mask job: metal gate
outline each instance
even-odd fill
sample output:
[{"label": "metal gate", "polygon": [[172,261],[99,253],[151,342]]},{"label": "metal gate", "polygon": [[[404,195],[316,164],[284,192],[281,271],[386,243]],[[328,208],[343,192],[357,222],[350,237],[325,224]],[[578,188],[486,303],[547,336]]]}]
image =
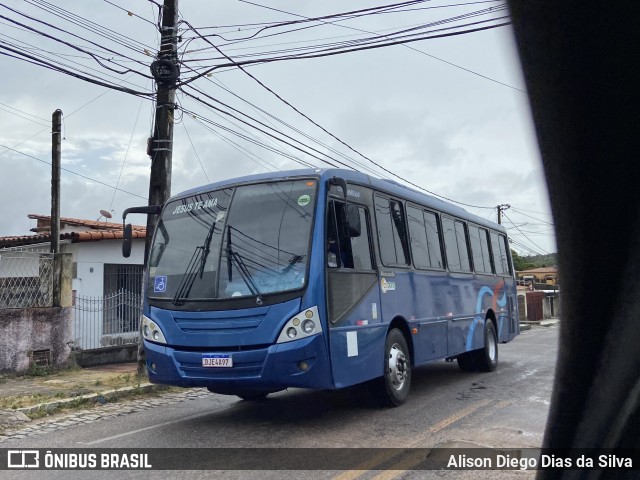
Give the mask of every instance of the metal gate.
[{"label": "metal gate", "polygon": [[105,297],[91,297],[77,296],[74,301],[74,313],[73,330],[74,348],[83,350],[137,343],[139,339],[139,322],[142,311],[142,303],[141,294],[132,292],[124,288]]}]

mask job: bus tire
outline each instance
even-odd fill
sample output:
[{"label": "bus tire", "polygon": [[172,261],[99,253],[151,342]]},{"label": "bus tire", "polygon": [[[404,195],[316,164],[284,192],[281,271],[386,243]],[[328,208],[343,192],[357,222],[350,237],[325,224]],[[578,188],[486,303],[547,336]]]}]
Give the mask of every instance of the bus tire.
[{"label": "bus tire", "polygon": [[410,352],[405,338],[402,332],[398,329],[393,328],[387,335],[385,343],[384,372],[382,377],[378,379],[375,390],[380,401],[384,406],[397,407],[403,404],[406,400],[410,391],[411,375],[411,365]]},{"label": "bus tire", "polygon": [[484,348],[477,350],[473,352],[475,363],[479,371],[484,372],[490,372],[496,370],[498,362],[498,344],[497,335],[493,321],[487,318],[485,321],[484,336]]},{"label": "bus tire", "polygon": [[475,352],[467,352],[462,354],[457,357],[457,362],[460,369],[465,372],[476,372],[478,369],[475,362],[474,355]]}]

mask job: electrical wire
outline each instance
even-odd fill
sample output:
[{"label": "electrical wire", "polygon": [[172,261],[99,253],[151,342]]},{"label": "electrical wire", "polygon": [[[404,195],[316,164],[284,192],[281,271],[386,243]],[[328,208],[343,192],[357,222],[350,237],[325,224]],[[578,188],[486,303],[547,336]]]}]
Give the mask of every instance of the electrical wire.
[{"label": "electrical wire", "polygon": [[524,212],[520,209],[519,209],[512,207],[512,210],[517,213],[524,216],[535,220],[544,224],[550,225],[553,226],[553,223],[551,223],[547,221],[533,217],[533,216],[523,213]]},{"label": "electrical wire", "polygon": [[[118,188],[114,186],[98,180],[68,169],[61,166],[61,170],[91,181],[102,185],[128,194],[142,199],[147,200],[146,198],[139,195],[135,193],[122,189]],[[7,149],[19,154],[30,158],[38,161],[45,164],[52,165],[52,163],[47,161],[25,153],[0,143],[0,147]]]},{"label": "electrical wire", "polygon": [[545,254],[547,254],[550,252],[547,252],[534,242],[530,239],[529,239],[527,235],[523,233],[517,225],[508,217],[504,211],[502,213],[515,227],[522,236],[530,243]]},{"label": "electrical wire", "polygon": [[[467,72],[490,81],[507,87],[526,94],[526,91],[517,87],[513,86],[470,69],[441,58],[426,52],[410,45],[404,44],[403,46],[418,53]],[[384,37],[388,37],[388,35],[382,34],[346,25],[343,25],[332,22],[326,22],[340,27],[370,34],[373,34]],[[251,2],[246,2],[257,6],[269,9],[274,10],[294,16],[306,18],[301,15]],[[485,2],[469,2],[472,3],[487,3]],[[441,6],[437,7],[425,7],[428,8],[440,8]],[[490,0],[490,2],[494,2],[498,0]]]},{"label": "electrical wire", "polygon": [[119,184],[126,162],[130,148],[137,125],[144,99],[141,99],[137,114],[135,119],[134,126],[132,130],[128,145],[125,153],[121,167],[114,190],[112,198],[109,207],[109,212],[113,205]]},{"label": "electrical wire", "polygon": [[204,175],[207,181],[207,183],[211,183],[211,182],[207,174],[201,159],[199,155],[198,154],[192,139],[183,121],[182,123],[183,127],[192,147],[193,150],[200,165]]},{"label": "electrical wire", "polygon": [[[283,98],[240,65],[232,59],[222,52],[222,50],[205,38],[204,40],[212,45],[218,52],[226,57],[230,61],[240,68],[243,72],[285,104],[327,134],[358,155],[384,171],[417,188],[430,194],[454,203],[474,208],[489,209],[493,209],[493,207],[479,206],[454,200],[426,189],[414,183],[384,167],[371,159],[352,147],[342,140],[330,132]],[[200,33],[191,26],[186,20],[185,23],[196,33]]]}]

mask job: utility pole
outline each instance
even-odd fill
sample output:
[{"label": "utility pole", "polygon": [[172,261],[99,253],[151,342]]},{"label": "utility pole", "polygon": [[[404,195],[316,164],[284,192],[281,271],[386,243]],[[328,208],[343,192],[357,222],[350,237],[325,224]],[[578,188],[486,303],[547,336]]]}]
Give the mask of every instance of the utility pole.
[{"label": "utility pole", "polygon": [[[157,98],[154,131],[153,137],[149,139],[148,152],[151,158],[151,167],[148,205],[161,205],[170,197],[171,183],[173,129],[175,102],[175,86],[179,76],[177,49],[178,39],[177,32],[178,0],[164,0],[162,12],[161,37],[160,48],[156,59],[151,65],[151,73],[156,81],[157,89]],[[144,259],[145,268],[151,245],[151,241],[157,222],[156,215],[148,215]]]},{"label": "utility pole", "polygon": [[51,240],[50,247],[50,251],[53,255],[53,273],[52,296],[52,307],[61,307],[62,292],[61,290],[62,268],[60,249],[60,198],[61,158],[62,116],[62,111],[58,108],[52,115],[52,165],[51,188],[51,219],[50,234]]},{"label": "utility pole", "polygon": [[[148,141],[147,152],[151,158],[151,165],[148,205],[161,205],[170,197],[171,185],[173,133],[175,102],[175,86],[179,77],[179,72],[177,50],[178,40],[177,29],[178,7],[178,0],[164,0],[162,11],[162,22],[160,28],[161,42],[158,54],[154,62],[150,65],[151,72],[156,82],[157,92],[156,111],[153,136]],[[148,214],[147,219],[144,257],[145,275],[153,234],[158,220],[154,214]],[[142,338],[142,331],[140,329],[140,340],[138,344],[137,369],[139,374],[144,374],[146,370],[146,356],[144,350]]]},{"label": "utility pole", "polygon": [[62,118],[62,111],[58,108],[52,115],[52,166],[51,189],[51,226],[50,231],[51,237],[50,252],[55,254],[59,253],[60,247],[60,188],[61,166],[61,140]]},{"label": "utility pole", "polygon": [[497,222],[498,224],[502,224],[502,212],[512,207],[508,204],[500,204],[496,206],[497,210]]}]

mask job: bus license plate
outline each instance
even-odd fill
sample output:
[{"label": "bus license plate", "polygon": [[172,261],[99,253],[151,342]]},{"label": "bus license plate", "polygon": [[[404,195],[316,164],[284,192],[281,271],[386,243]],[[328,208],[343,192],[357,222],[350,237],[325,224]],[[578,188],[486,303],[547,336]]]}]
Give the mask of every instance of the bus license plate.
[{"label": "bus license plate", "polygon": [[233,367],[233,361],[231,355],[213,355],[203,354],[202,359],[202,366],[205,367],[222,368],[226,368]]}]

